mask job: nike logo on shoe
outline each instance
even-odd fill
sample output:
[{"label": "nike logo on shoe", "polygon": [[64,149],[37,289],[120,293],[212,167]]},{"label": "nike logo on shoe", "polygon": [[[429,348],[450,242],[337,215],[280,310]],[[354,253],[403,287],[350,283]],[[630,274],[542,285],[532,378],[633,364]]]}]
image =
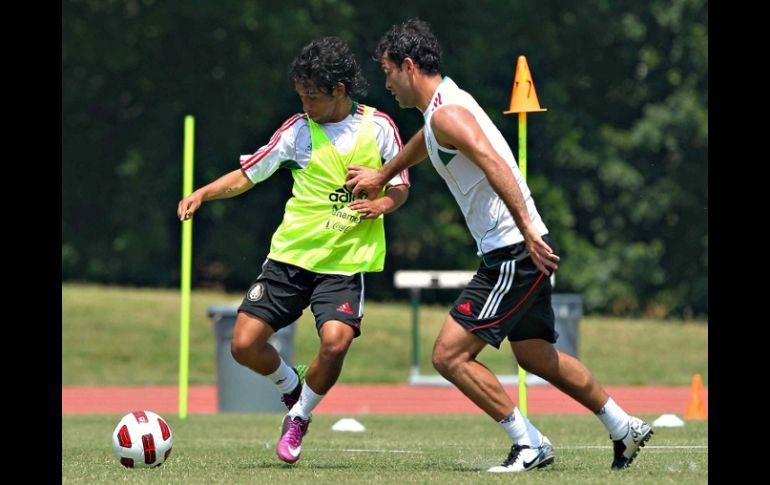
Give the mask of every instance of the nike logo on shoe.
[{"label": "nike logo on shoe", "polygon": [[297,416],[293,417],[285,415],[282,425],[282,435],[276,446],[276,453],[281,460],[291,464],[296,462],[300,457],[302,438],[306,434],[310,420],[305,420]]},{"label": "nike logo on shoe", "polygon": [[[554,463],[554,450],[547,438],[543,437],[543,442],[541,446],[534,448],[528,445],[522,445],[514,444],[511,449],[508,455],[501,465],[489,468],[487,472],[495,473],[524,472],[546,467]],[[528,460],[524,456],[532,456],[532,459]]]},{"label": "nike logo on shoe", "polygon": [[530,461],[523,461],[523,466],[525,470],[530,468],[540,460],[544,454],[542,448],[535,457]]}]

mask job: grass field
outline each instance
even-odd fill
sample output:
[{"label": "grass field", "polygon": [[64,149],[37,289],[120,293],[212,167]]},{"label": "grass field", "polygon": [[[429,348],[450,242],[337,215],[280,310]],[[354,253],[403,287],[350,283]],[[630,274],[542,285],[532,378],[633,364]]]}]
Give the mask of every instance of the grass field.
[{"label": "grass field", "polygon": [[[62,385],[83,385],[176,384],[178,380],[180,297],[176,290],[135,289],[74,284],[62,284]],[[608,385],[637,385],[654,384],[687,385],[696,371],[703,376],[704,384],[708,384],[707,323],[619,319],[591,316],[580,319],[578,355],[601,382]],[[340,383],[405,383],[409,373],[411,350],[411,313],[408,305],[367,302],[361,337],[355,340],[348,354]],[[242,295],[202,291],[194,291],[191,301],[190,362],[190,384],[214,384],[216,379],[216,344],[212,321],[207,316],[207,307],[216,304],[240,302]],[[420,309],[420,360],[422,373],[432,373],[430,358],[433,341],[445,319],[448,307],[427,306]],[[309,362],[317,353],[318,341],[312,316],[307,310],[297,325],[295,340],[295,362]],[[488,347],[479,359],[499,374],[515,374],[515,364],[509,348],[504,345],[500,351]]]},{"label": "grass field", "polygon": [[[121,416],[62,416],[62,484],[242,484],[246,483],[329,484],[478,483],[601,484],[619,481],[630,484],[699,484],[708,482],[708,422],[689,421],[684,428],[660,428],[629,470],[609,471],[612,449],[605,430],[594,416],[533,416],[533,422],[550,438],[556,449],[556,464],[545,469],[513,476],[485,474],[485,469],[502,461],[510,446],[503,431],[486,417],[478,415],[436,416],[354,416],[368,428],[364,433],[336,433],[330,427],[340,416],[316,415],[303,446],[302,459],[293,467],[280,462],[274,452],[281,416],[276,414],[193,416],[183,421],[173,415],[165,415],[174,434],[174,449],[167,463],[156,469],[124,469],[112,452],[110,434]],[[117,288],[88,285],[62,284],[62,385],[176,384],[178,379],[179,299],[177,291]],[[707,349],[708,325],[702,322],[672,322],[584,317],[580,322],[579,355],[604,384],[689,384],[692,373],[699,372],[708,384]],[[410,311],[408,305],[367,303],[363,333],[350,350],[340,383],[404,383],[410,364]],[[205,312],[210,305],[240,301],[241,295],[196,291],[192,298],[190,381],[194,384],[214,384],[216,344],[212,324]],[[421,308],[421,366],[424,373],[430,373],[430,349],[446,314],[447,307]],[[316,354],[318,342],[311,316],[306,312],[298,325],[295,341],[295,361],[307,362]],[[480,359],[498,373],[512,373],[515,365],[508,350],[485,350]]]},{"label": "grass field", "polygon": [[120,416],[62,416],[62,483],[103,484],[243,484],[247,483],[326,484],[388,484],[421,483],[461,484],[509,483],[514,480],[519,484],[601,484],[621,481],[625,484],[700,484],[708,482],[708,430],[706,422],[688,422],[684,428],[660,428],[629,469],[618,472],[609,469],[612,454],[611,443],[600,423],[592,416],[534,417],[533,421],[552,441],[556,450],[556,461],[553,466],[513,476],[488,474],[483,470],[502,461],[510,446],[504,433],[487,418],[480,416],[415,417],[405,416],[365,416],[358,418],[367,428],[363,433],[331,432],[331,425],[339,418],[331,416],[315,416],[305,440],[301,460],[292,467],[279,461],[274,452],[281,415],[225,415],[193,416],[183,422],[174,416],[166,416],[174,435],[174,447],[168,461],[157,469],[124,469],[112,452],[110,433]]}]

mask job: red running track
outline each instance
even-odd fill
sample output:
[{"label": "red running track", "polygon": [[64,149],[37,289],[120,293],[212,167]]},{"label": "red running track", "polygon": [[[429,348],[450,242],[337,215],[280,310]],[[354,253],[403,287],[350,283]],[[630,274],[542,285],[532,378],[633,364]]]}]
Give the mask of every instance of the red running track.
[{"label": "red running track", "polygon": [[[337,384],[328,394],[315,410],[315,414],[346,415],[375,414],[482,414],[481,410],[454,387],[399,385],[351,385]],[[136,386],[132,387],[62,387],[62,414],[122,414],[132,409],[151,409],[156,412],[169,414],[178,412],[178,386]],[[690,397],[690,386],[605,386],[606,391],[630,414],[659,414],[666,413],[683,414]],[[589,411],[550,385],[528,387],[528,412],[533,415],[560,414],[589,414]],[[193,414],[217,414],[217,388],[213,386],[191,386],[188,391],[188,413]],[[508,387],[507,392],[517,401],[518,391],[516,387]],[[705,394],[708,403],[708,391],[706,387]]]}]

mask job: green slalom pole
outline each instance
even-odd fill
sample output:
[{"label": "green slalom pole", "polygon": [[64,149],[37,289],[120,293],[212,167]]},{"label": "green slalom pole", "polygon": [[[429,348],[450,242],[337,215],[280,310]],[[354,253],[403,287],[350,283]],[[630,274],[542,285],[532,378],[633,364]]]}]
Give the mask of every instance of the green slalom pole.
[{"label": "green slalom pole", "polygon": [[518,114],[519,127],[518,125],[519,162],[518,165],[524,179],[526,182],[527,176],[527,112],[522,112]]},{"label": "green slalom pole", "polygon": [[[518,166],[524,180],[527,178],[527,112],[543,112],[548,110],[540,107],[535,90],[534,83],[525,56],[521,55],[517,58],[517,62],[509,110],[503,112],[506,114],[518,113],[518,142],[519,146],[518,161]],[[526,372],[519,363],[518,368],[519,406],[522,415],[527,416],[527,397]]]},{"label": "green slalom pole", "polygon": [[[180,419],[186,419],[188,410],[189,344],[190,310],[191,275],[192,235],[192,218],[182,221],[181,289],[180,346],[179,381],[179,415]],[[194,116],[186,115],[184,122],[184,150],[183,173],[183,198],[191,194],[193,189],[193,159],[194,137]]]},{"label": "green slalom pole", "polygon": [[[525,181],[527,176],[527,112],[520,112],[518,115],[519,126],[518,127],[518,134],[519,156],[518,161],[519,168]],[[526,417],[528,413],[527,410],[527,387],[526,380],[527,372],[518,364],[518,380],[519,402],[520,412]]]}]

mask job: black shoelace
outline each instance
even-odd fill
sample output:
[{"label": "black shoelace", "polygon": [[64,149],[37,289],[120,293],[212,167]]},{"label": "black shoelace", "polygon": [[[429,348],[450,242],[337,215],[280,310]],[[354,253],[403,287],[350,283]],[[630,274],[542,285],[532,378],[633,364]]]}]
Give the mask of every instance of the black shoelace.
[{"label": "black shoelace", "polygon": [[514,463],[517,459],[521,451],[526,448],[530,448],[529,446],[523,445],[514,444],[511,449],[507,457],[501,466],[509,466]]}]

